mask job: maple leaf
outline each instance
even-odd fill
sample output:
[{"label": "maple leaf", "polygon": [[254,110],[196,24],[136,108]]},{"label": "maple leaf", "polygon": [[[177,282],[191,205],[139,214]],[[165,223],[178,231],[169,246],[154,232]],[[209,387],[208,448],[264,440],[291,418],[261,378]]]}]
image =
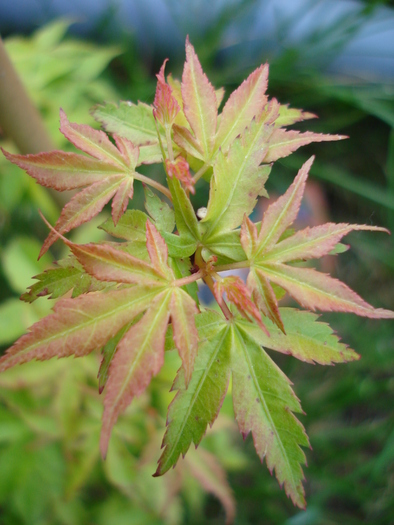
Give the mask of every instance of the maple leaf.
[{"label": "maple leaf", "polygon": [[194,134],[196,140],[203,153],[205,159],[209,159],[213,150],[215,141],[217,118],[217,101],[215,91],[202,69],[201,65],[193,47],[187,37],[186,44],[186,61],[184,67],[182,78],[182,89],[183,111],[188,122]]},{"label": "maple leaf", "polygon": [[310,268],[301,268],[284,264],[295,260],[321,257],[331,252],[343,236],[353,230],[388,231],[383,228],[364,225],[330,224],[305,229],[279,242],[278,241],[287,228],[292,224],[298,214],[310,166],[313,161],[313,157],[303,165],[294,181],[285,194],[269,207],[264,215],[258,236],[256,226],[245,216],[241,232],[241,242],[250,261],[251,277],[248,282],[257,303],[263,312],[283,330],[283,324],[280,320],[276,299],[269,282],[275,283],[283,288],[303,306],[312,310],[352,312],[362,316],[374,318],[393,318],[394,312],[382,309],[375,309],[344,284],[333,278]]},{"label": "maple leaf", "polygon": [[174,177],[178,179],[185,188],[193,194],[195,194],[194,181],[190,173],[189,169],[189,165],[184,157],[178,156],[173,162],[168,159],[165,160],[166,171],[169,177]]},{"label": "maple leaf", "polygon": [[166,63],[168,59],[166,59],[163,64],[158,75],[156,75],[158,80],[155,97],[153,105],[154,105],[153,116],[161,123],[164,128],[171,127],[180,109],[179,105],[176,99],[172,94],[172,88],[166,83],[164,73]]}]

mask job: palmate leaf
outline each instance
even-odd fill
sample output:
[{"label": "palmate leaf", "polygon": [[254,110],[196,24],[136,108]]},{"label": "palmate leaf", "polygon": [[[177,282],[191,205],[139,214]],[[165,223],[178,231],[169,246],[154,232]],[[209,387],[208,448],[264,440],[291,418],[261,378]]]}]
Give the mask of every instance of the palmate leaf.
[{"label": "palmate leaf", "polygon": [[154,288],[141,285],[137,285],[126,289],[110,291],[103,293],[97,292],[72,299],[62,299],[55,305],[53,313],[32,326],[30,332],[20,338],[7,352],[0,360],[0,372],[17,364],[24,363],[34,359],[45,360],[55,357],[66,357],[72,355],[80,357],[100,348],[119,331],[122,326],[129,322],[137,315],[146,309],[154,297],[161,292],[160,288]]},{"label": "palmate leaf", "polygon": [[[77,147],[93,157],[88,157],[74,153],[53,152],[22,156],[4,152],[5,156],[12,162],[24,169],[41,184],[61,191],[89,186],[72,198],[64,208],[56,224],[56,231],[63,234],[91,219],[100,212],[106,203],[114,196],[111,214],[115,225],[126,209],[129,200],[133,194],[133,181],[136,174],[135,169],[138,163],[139,149],[126,139],[113,135],[117,146],[113,145],[105,133],[95,130],[89,126],[70,123],[62,110],[60,114],[61,126],[60,131]],[[44,254],[58,237],[54,232],[50,232],[41,249],[40,256]]]},{"label": "palmate leaf", "polygon": [[361,225],[337,224],[328,224],[303,230],[278,242],[285,230],[294,222],[299,210],[308,174],[313,158],[303,165],[294,181],[285,194],[269,207],[264,215],[258,235],[256,226],[245,216],[241,232],[241,242],[247,256],[251,262],[251,274],[248,280],[248,284],[261,311],[273,321],[283,330],[283,324],[280,318],[276,299],[270,287],[270,281],[282,287],[303,306],[312,310],[352,312],[362,316],[374,318],[394,318],[394,312],[382,309],[375,309],[344,284],[337,280],[310,268],[301,268],[282,264],[293,260],[316,258],[330,253],[344,235],[353,230],[367,230],[388,231],[383,228]]}]

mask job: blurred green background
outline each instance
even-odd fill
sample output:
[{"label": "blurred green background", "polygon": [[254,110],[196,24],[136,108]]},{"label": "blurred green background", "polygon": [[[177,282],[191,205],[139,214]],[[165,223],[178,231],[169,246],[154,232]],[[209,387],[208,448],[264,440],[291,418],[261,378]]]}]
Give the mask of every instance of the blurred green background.
[{"label": "blurred green background", "polygon": [[[165,366],[148,391],[132,405],[116,424],[107,461],[100,460],[98,442],[102,409],[96,379],[99,355],[24,365],[0,375],[0,523],[6,525],[80,525],[221,524],[236,502],[236,525],[297,525],[372,524],[387,525],[394,523],[394,362],[393,355],[394,331],[393,322],[359,319],[352,315],[325,314],[322,318],[331,324],[346,343],[363,356],[360,361],[334,367],[310,366],[285,356],[271,355],[293,382],[306,414],[302,418],[314,451],[307,451],[306,487],[308,510],[296,510],[264,466],[257,460],[250,437],[243,443],[232,420],[231,399],[226,399],[222,413],[197,452],[193,452],[164,478],[152,478],[162,438],[172,379],[179,362],[168,352]],[[269,94],[284,102],[317,114],[320,120],[308,121],[297,129],[346,134],[351,138],[343,142],[312,145],[275,164],[268,186],[270,195],[283,193],[305,159],[313,153],[317,155],[300,219],[310,224],[329,221],[372,224],[394,229],[394,72],[390,67],[377,68],[384,58],[394,61],[394,42],[382,29],[386,23],[394,27],[393,2],[355,2],[336,17],[314,18],[294,37],[294,27],[314,13],[317,2],[305,2],[298,8],[278,12],[271,39],[254,21],[264,14],[264,1],[209,2],[194,0],[184,5],[170,0],[164,3],[178,32],[172,40],[166,32],[147,34],[142,29],[149,28],[149,12],[134,32],[116,26],[116,2],[108,2],[107,10],[91,24],[82,39],[75,17],[53,21],[33,30],[21,24],[24,34],[16,34],[17,26],[2,27],[6,49],[42,117],[57,148],[69,148],[58,128],[59,107],[63,107],[71,121],[95,125],[88,108],[103,101],[138,100],[152,103],[155,90],[155,75],[166,55],[171,59],[167,70],[181,76],[184,36],[189,33],[203,66],[215,87],[224,86],[228,95],[260,62],[270,62]],[[29,306],[18,298],[34,282],[31,278],[67,252],[57,243],[50,253],[37,262],[39,248],[47,232],[37,212],[39,208],[52,223],[56,221],[62,203],[17,168],[0,157],[0,347],[2,352],[33,323],[48,312],[53,302],[43,298]],[[324,268],[343,280],[374,306],[394,309],[394,245],[390,236],[359,232],[348,237],[352,250],[324,262]],[[360,35],[372,35],[381,32],[381,54],[345,55]],[[96,228],[107,216],[105,210],[100,218],[72,233],[74,242],[97,241],[105,234]],[[15,145],[1,135],[1,146],[16,153]],[[221,479],[226,471],[228,485]]]}]

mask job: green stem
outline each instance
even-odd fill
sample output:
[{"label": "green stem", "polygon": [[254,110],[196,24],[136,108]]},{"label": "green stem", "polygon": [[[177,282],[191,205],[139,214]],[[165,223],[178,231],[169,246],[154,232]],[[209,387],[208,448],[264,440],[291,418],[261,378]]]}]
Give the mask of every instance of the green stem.
[{"label": "green stem", "polygon": [[243,261],[232,263],[225,265],[216,265],[215,267],[215,271],[219,272],[237,269],[249,268],[250,266],[250,262],[248,259],[247,261]]},{"label": "green stem", "polygon": [[193,178],[194,182],[194,184],[201,178],[210,166],[209,164],[204,164],[196,173]]},{"label": "green stem", "polygon": [[139,173],[138,173],[134,175],[135,179],[153,187],[162,193],[172,202],[172,198],[170,190],[158,182]]}]

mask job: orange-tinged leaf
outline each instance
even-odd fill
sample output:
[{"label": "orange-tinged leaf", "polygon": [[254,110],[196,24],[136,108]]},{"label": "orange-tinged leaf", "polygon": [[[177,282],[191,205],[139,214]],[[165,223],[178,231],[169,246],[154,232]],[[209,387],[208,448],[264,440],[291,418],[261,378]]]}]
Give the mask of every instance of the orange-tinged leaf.
[{"label": "orange-tinged leaf", "polygon": [[243,317],[250,320],[251,318],[255,319],[261,328],[266,331],[264,324],[262,322],[260,312],[252,300],[250,291],[242,280],[237,276],[230,276],[215,282],[214,289],[215,297],[219,305],[223,305],[223,294],[226,293],[228,301],[229,301],[235,305]]},{"label": "orange-tinged leaf", "polygon": [[266,92],[268,81],[268,65],[266,64],[261,66],[251,73],[247,79],[231,94],[223,109],[217,135],[215,149],[221,148],[222,151],[226,151],[237,136],[243,133],[244,129],[249,126],[252,119],[260,114],[267,102]]},{"label": "orange-tinged leaf", "polygon": [[60,108],[60,131],[69,141],[82,151],[102,161],[113,164],[118,167],[123,167],[125,163],[123,157],[118,150],[112,143],[103,131],[96,130],[87,125],[74,123],[69,122],[64,111]]},{"label": "orange-tinged leaf", "polygon": [[250,220],[245,213],[243,222],[241,226],[240,241],[243,249],[248,258],[250,259],[254,253],[256,249],[258,233],[257,235],[257,228],[255,224]]},{"label": "orange-tinged leaf", "polygon": [[190,173],[189,169],[189,165],[186,160],[183,156],[178,156],[173,162],[168,159],[165,160],[166,171],[169,177],[174,177],[178,179],[181,183],[185,190],[189,191],[193,194],[195,194],[194,181]]},{"label": "orange-tinged leaf", "polygon": [[324,311],[338,311],[354,313],[361,316],[372,318],[394,318],[394,312],[380,308],[375,309],[342,282],[327,275],[310,268],[299,268],[278,263],[274,264],[258,265],[261,271],[271,280],[283,288],[301,305],[313,311],[317,309]]},{"label": "orange-tinged leaf", "polygon": [[254,301],[262,313],[277,325],[284,334],[285,330],[279,311],[278,301],[269,281],[257,267],[253,267],[250,271],[247,280],[247,287],[251,290]]},{"label": "orange-tinged leaf", "polygon": [[135,284],[141,284],[155,286],[165,285],[166,283],[162,275],[152,265],[125,252],[117,249],[109,245],[91,244],[80,245],[67,242],[70,248],[80,263],[89,274],[100,280],[113,282]]},{"label": "orange-tinged leaf", "polygon": [[130,199],[132,199],[133,195],[133,182],[134,182],[132,177],[127,177],[120,183],[112,202],[112,216],[115,227],[126,210]]},{"label": "orange-tinged leaf", "polygon": [[215,91],[202,69],[201,65],[193,47],[187,38],[186,43],[186,60],[182,77],[182,87],[183,109],[184,113],[197,140],[201,145],[206,159],[209,158],[213,149],[216,131],[217,115],[217,101]]},{"label": "orange-tinged leaf", "polygon": [[125,170],[112,164],[108,164],[79,154],[59,151],[55,151],[36,154],[22,155],[9,153],[1,148],[2,152],[8,160],[23,169],[43,186],[52,188],[61,191],[79,188],[101,181],[105,178],[121,173],[125,174]]},{"label": "orange-tinged leaf", "polygon": [[204,154],[198,141],[186,127],[175,124],[173,126],[173,137],[175,142],[178,146],[197,159],[204,160]]},{"label": "orange-tinged leaf", "polygon": [[297,216],[300,206],[309,170],[314,158],[312,156],[300,169],[294,181],[285,194],[278,199],[272,204],[268,208],[264,214],[258,238],[258,246],[256,251],[254,257],[274,246],[286,229],[293,223]]},{"label": "orange-tinged leaf", "polygon": [[326,224],[310,228],[308,227],[300,231],[278,243],[262,257],[263,262],[271,262],[280,263],[301,259],[305,260],[313,258],[319,258],[330,253],[344,236],[353,231],[360,230],[381,231],[389,233],[388,229],[366,225],[352,225],[344,223],[326,223]]},{"label": "orange-tinged leaf", "polygon": [[166,59],[161,68],[159,74],[156,75],[158,80],[155,97],[153,105],[154,105],[153,114],[156,119],[165,127],[171,126],[180,110],[180,107],[176,99],[173,95],[171,86],[166,83],[164,73],[165,65],[168,59]]},{"label": "orange-tinged leaf", "polygon": [[163,365],[165,336],[170,315],[168,306],[171,292],[163,292],[155,298],[141,320],[131,327],[121,340],[110,365],[104,402],[103,423],[100,444],[100,449],[103,457],[105,458],[112,428],[121,412],[129,405],[134,397],[140,395],[148,386],[153,376],[157,374]]},{"label": "orange-tinged leaf", "polygon": [[166,279],[173,279],[174,277],[172,270],[167,266],[168,252],[167,245],[164,240],[150,220],[146,220],[146,228],[147,248],[152,264],[156,271]]},{"label": "orange-tinged leaf", "polygon": [[[106,178],[88,187],[77,194],[65,205],[59,218],[55,226],[55,230],[61,234],[65,233],[89,220],[99,213],[105,205],[115,194],[120,184],[124,178],[124,175],[114,175],[114,176]],[[43,255],[58,238],[56,232],[50,232],[43,245],[39,257]]]},{"label": "orange-tinged leaf", "polygon": [[161,290],[139,285],[133,287],[104,293],[97,292],[72,299],[63,299],[57,302],[54,308],[54,313],[50,315],[33,325],[28,333],[20,338],[7,352],[0,360],[0,372],[17,364],[25,363],[34,359],[46,360],[55,356],[62,357],[73,355],[80,357],[100,348],[119,331],[121,327],[132,320],[135,316],[144,311],[152,300]]},{"label": "orange-tinged leaf", "polygon": [[194,318],[199,312],[196,304],[189,294],[179,288],[175,288],[172,292],[170,306],[171,316],[171,320],[173,331],[173,338],[182,360],[186,387],[189,383],[193,371],[195,358],[197,353],[198,343],[198,333],[195,324]]},{"label": "orange-tinged leaf", "polygon": [[269,143],[269,149],[264,161],[266,163],[274,162],[280,158],[286,157],[295,151],[300,147],[314,142],[333,141],[342,140],[348,137],[339,135],[320,134],[311,132],[300,133],[302,132],[292,130],[288,131],[281,128],[276,128],[272,134]]},{"label": "orange-tinged leaf", "polygon": [[136,145],[135,145],[129,140],[116,134],[112,134],[115,141],[116,145],[120,152],[124,160],[125,164],[133,170],[135,170],[136,166],[140,164],[139,159],[140,148]]}]

